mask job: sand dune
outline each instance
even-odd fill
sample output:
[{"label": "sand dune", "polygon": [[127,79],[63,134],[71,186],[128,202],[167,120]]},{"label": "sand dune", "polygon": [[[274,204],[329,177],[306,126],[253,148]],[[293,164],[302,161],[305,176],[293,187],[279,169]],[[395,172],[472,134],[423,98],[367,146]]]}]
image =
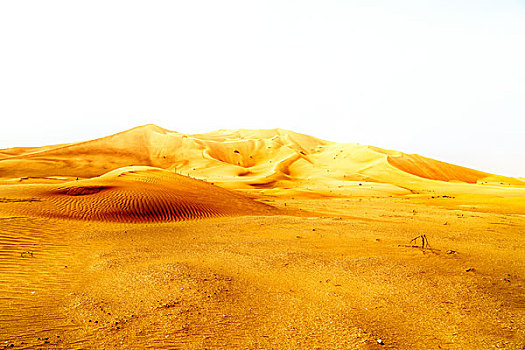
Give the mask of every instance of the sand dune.
[{"label": "sand dune", "polygon": [[[113,135],[90,141],[37,148],[17,148],[0,150],[0,182],[6,184],[16,182],[56,182],[57,177],[74,178],[92,178],[116,169],[129,166],[147,166],[159,168],[200,179],[226,188],[247,191],[268,191],[277,195],[311,196],[388,196],[435,192],[443,194],[476,193],[492,193],[495,186],[502,186],[522,189],[525,185],[522,180],[492,174],[459,166],[420,156],[353,143],[340,144],[281,129],[259,130],[220,130],[204,134],[188,135],[164,129],[154,125],[145,125]],[[458,186],[459,182],[469,186]]]},{"label": "sand dune", "polygon": [[480,180],[491,176],[491,174],[471,169],[442,162],[417,155],[400,154],[394,156],[390,154],[387,158],[389,163],[403,171],[421,177],[434,180],[445,181],[457,181],[469,183],[476,183]]},{"label": "sand dune", "polygon": [[[508,178],[401,152],[352,143],[340,144],[284,130],[221,130],[205,134],[187,135],[148,125],[96,140],[69,144],[0,150],[0,343],[7,348],[32,348],[278,349],[436,349],[445,346],[464,349],[523,348],[525,276],[525,186],[522,179]],[[412,239],[427,236],[428,247]]]},{"label": "sand dune", "polygon": [[240,194],[197,180],[156,168],[142,167],[128,167],[112,171],[102,176],[84,180],[66,182],[58,185],[29,185],[1,186],[0,195],[4,200],[12,203],[11,210],[17,214],[104,221],[133,222],[149,222],[174,221],[221,216],[250,215],[269,215],[277,211],[271,207],[254,201]]}]

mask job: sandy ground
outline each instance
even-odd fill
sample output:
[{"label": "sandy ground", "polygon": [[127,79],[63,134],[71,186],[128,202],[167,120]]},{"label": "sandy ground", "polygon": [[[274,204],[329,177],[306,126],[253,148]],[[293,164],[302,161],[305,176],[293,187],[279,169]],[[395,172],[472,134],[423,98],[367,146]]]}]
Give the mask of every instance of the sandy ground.
[{"label": "sandy ground", "polygon": [[[0,274],[0,339],[3,345],[15,348],[203,348],[406,349],[483,349],[497,347],[521,350],[525,344],[525,250],[524,239],[525,219],[524,215],[487,213],[453,209],[412,198],[282,199],[267,197],[266,202],[291,211],[289,215],[227,217],[159,224],[128,224],[4,215],[0,220],[1,257]],[[421,234],[426,234],[432,249],[408,247],[410,240]],[[295,213],[302,211],[310,211],[301,217]]]},{"label": "sandy ground", "polygon": [[[525,183],[522,179],[499,176],[419,156],[355,144],[339,144],[284,130],[222,130],[202,135],[186,135],[148,125],[96,140],[51,146],[0,150],[0,348],[19,349],[147,349],[525,349]],[[422,246],[420,235],[425,237],[430,246]]]}]

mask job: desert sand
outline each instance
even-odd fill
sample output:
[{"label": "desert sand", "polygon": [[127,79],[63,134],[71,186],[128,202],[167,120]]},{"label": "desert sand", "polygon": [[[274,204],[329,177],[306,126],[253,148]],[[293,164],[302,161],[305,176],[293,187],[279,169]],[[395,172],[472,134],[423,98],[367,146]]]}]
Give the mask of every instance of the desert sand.
[{"label": "desert sand", "polygon": [[68,144],[0,150],[0,347],[19,349],[91,348],[176,349],[523,349],[525,345],[525,183],[522,178],[500,176],[415,155],[358,144],[340,144],[285,130],[221,130],[206,134],[188,135],[148,125],[96,140]]}]

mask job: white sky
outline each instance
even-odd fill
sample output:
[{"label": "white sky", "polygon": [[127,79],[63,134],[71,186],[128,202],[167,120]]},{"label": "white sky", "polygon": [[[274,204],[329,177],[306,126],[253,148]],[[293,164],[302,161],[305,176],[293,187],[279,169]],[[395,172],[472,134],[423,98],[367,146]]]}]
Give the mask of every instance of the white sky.
[{"label": "white sky", "polygon": [[221,129],[280,127],[339,142],[356,142],[423,155],[464,166],[511,176],[525,176],[525,1],[496,0],[296,1],[130,1],[31,1],[0,1],[0,148],[42,145],[94,139],[150,122],[183,133],[198,133]]}]

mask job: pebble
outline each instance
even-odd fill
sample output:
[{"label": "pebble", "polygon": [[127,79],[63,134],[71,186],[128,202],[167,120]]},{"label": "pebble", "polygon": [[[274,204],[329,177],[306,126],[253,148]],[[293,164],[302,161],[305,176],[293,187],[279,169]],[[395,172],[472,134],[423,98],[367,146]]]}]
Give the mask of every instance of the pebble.
[{"label": "pebble", "polygon": [[381,345],[384,345],[384,343],[381,339],[377,339],[377,343]]}]

